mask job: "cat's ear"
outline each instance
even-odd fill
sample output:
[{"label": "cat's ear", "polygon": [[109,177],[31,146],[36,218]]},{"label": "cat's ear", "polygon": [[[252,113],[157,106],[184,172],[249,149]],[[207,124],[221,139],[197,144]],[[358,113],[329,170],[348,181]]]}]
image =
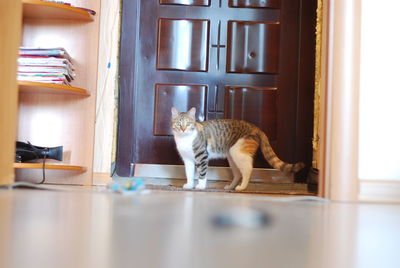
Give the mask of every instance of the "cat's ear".
[{"label": "cat's ear", "polygon": [[193,119],[195,120],[196,119],[195,114],[196,116],[196,109],[197,108],[193,107],[188,111],[189,116]]},{"label": "cat's ear", "polygon": [[179,114],[179,110],[174,107],[171,108],[171,113],[173,118],[177,117]]}]

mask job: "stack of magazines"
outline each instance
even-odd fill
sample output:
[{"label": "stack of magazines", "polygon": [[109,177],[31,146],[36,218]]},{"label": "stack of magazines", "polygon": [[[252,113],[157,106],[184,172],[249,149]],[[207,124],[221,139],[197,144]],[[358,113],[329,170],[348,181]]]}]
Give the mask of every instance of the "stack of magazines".
[{"label": "stack of magazines", "polygon": [[18,81],[26,81],[48,83],[70,85],[70,82],[74,79],[76,75],[74,71],[74,68],[71,62],[71,58],[64,48],[36,48],[20,47],[20,55],[18,61]]}]

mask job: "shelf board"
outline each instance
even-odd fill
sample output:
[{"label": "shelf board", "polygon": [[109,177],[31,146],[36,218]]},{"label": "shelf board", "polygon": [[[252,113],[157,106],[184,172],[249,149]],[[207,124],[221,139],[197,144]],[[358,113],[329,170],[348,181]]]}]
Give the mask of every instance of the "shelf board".
[{"label": "shelf board", "polygon": [[29,93],[47,93],[68,94],[73,94],[85,96],[90,96],[90,94],[88,90],[76,87],[69,86],[63,85],[46,83],[36,82],[22,81],[18,81],[19,89],[20,92]]},{"label": "shelf board", "polygon": [[[57,170],[76,171],[85,172],[86,170],[86,168],[81,166],[65,165],[57,164],[46,164],[45,167],[45,169],[50,170]],[[13,166],[14,168],[23,169],[42,169],[43,165],[42,163],[14,163]]]},{"label": "shelf board", "polygon": [[59,19],[82,20],[91,21],[93,20],[93,16],[87,12],[81,9],[62,4],[59,4],[50,2],[46,2],[38,0],[22,0],[23,6],[23,18],[50,19]]}]

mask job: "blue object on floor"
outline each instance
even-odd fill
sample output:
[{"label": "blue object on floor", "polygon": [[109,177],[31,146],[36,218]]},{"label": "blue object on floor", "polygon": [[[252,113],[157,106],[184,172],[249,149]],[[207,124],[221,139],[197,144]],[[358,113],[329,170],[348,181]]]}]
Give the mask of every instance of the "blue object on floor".
[{"label": "blue object on floor", "polygon": [[131,178],[127,180],[119,182],[115,181],[108,184],[107,187],[111,192],[115,192],[125,194],[132,194],[137,193],[145,189],[145,185],[142,179],[140,178]]}]

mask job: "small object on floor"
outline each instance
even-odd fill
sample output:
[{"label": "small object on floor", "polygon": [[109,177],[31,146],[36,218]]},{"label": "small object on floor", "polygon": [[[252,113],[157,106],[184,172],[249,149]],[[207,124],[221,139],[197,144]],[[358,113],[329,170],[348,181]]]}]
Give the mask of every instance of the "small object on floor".
[{"label": "small object on floor", "polygon": [[266,213],[260,210],[251,208],[231,208],[219,213],[213,217],[212,221],[214,225],[219,228],[243,227],[248,228],[261,228],[266,226],[270,224],[271,220],[270,216]]},{"label": "small object on floor", "polygon": [[122,181],[114,181],[108,184],[107,187],[109,191],[123,194],[127,195],[131,194],[142,193],[147,193],[144,182],[141,178],[130,178],[130,179]]}]

